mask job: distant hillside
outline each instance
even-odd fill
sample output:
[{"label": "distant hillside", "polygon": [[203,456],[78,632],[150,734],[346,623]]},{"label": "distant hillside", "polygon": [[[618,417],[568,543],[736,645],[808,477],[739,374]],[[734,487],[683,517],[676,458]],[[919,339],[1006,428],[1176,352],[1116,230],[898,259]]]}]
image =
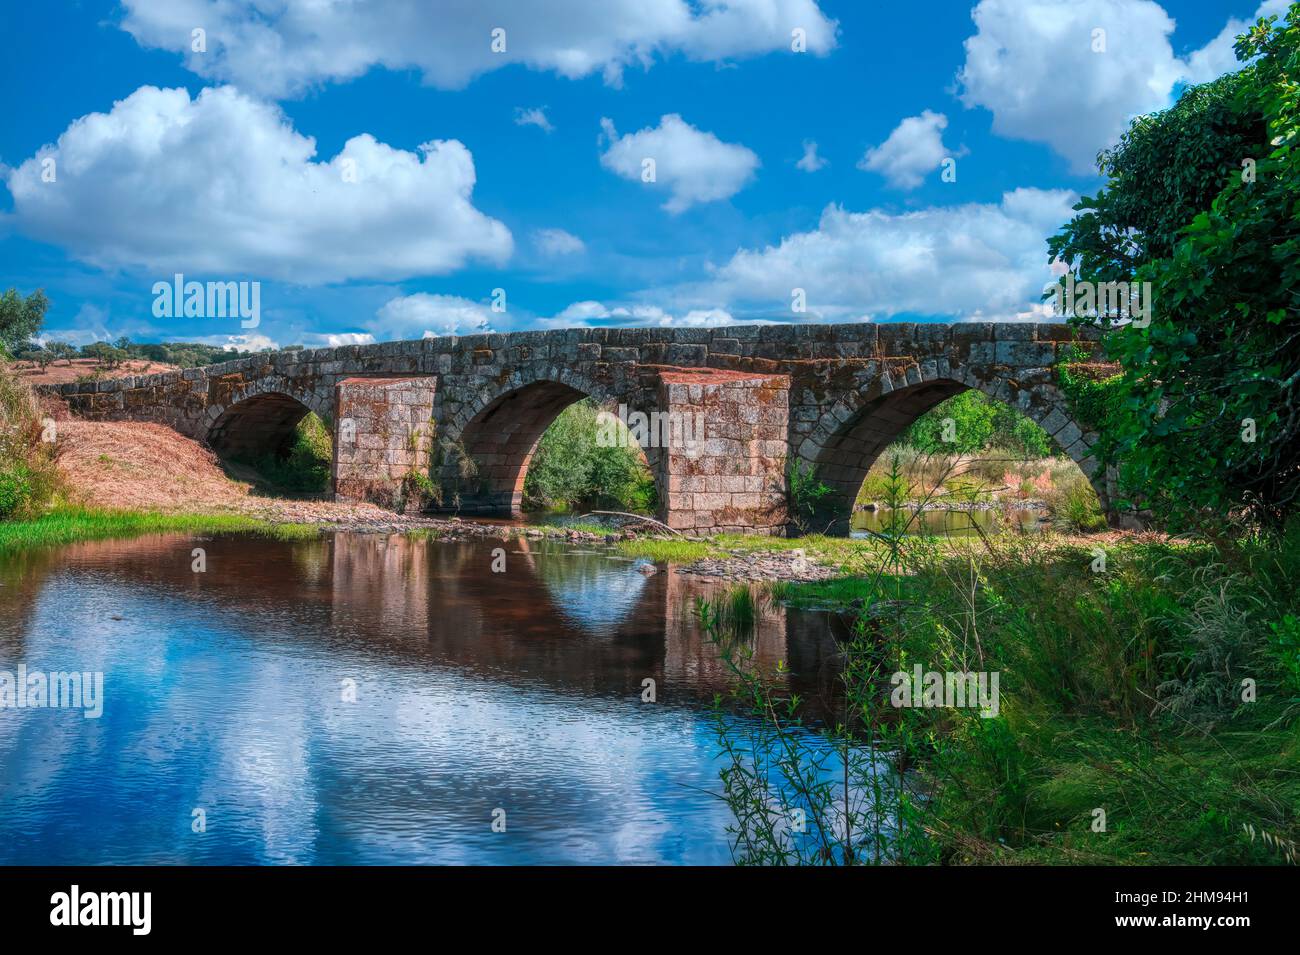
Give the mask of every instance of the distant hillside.
[{"label": "distant hillside", "polygon": [[48,364],[42,369],[38,363],[27,361],[15,361],[11,366],[19,378],[30,385],[61,384],[75,381],[83,377],[114,378],[163,372],[175,370],[178,365],[140,360],[127,360],[119,364],[111,366],[95,359],[85,358],[76,358]]},{"label": "distant hillside", "polygon": [[[136,343],[121,337],[116,342],[98,341],[77,347],[68,343],[51,339],[43,343],[32,342],[12,349],[12,357],[23,362],[44,367],[57,364],[66,367],[70,360],[83,359],[98,361],[106,371],[114,369],[122,363],[131,360],[175,368],[187,368],[214,364],[245,357],[251,352],[191,342]],[[290,345],[286,350],[303,347]]]}]

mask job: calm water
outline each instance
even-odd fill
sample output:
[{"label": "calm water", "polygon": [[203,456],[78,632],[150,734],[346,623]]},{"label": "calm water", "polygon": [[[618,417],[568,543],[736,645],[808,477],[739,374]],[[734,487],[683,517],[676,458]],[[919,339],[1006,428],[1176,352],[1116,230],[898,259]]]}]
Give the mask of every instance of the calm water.
[{"label": "calm water", "polygon": [[[0,559],[0,669],[103,671],[105,709],[98,720],[69,709],[0,709],[0,863],[727,863],[729,813],[717,797],[719,764],[710,701],[729,685],[726,670],[692,618],[691,601],[710,586],[666,571],[647,577],[630,561],[533,542],[438,543],[384,535],[343,534],[308,542],[175,535],[88,544]],[[777,608],[767,611],[754,638],[761,659],[789,661],[792,687],[815,701],[832,685],[835,646],[831,618]],[[490,572],[496,545],[507,549],[506,573]],[[658,703],[642,703],[642,680],[656,682]],[[191,570],[194,547],[206,550],[206,573]],[[506,832],[491,831],[496,809],[505,810]],[[193,832],[195,809],[205,812],[206,832]]]}]

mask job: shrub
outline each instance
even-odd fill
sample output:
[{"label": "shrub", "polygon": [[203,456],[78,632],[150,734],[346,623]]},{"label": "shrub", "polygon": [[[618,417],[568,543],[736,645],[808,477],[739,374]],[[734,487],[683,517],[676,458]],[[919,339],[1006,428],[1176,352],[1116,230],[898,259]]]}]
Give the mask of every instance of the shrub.
[{"label": "shrub", "polygon": [[0,519],[8,518],[17,512],[29,502],[33,493],[33,489],[30,470],[24,461],[0,463]]},{"label": "shrub", "polygon": [[331,480],[333,447],[329,430],[317,415],[309,413],[296,426],[294,439],[286,453],[266,455],[246,462],[257,470],[263,479],[274,487],[288,491],[320,492],[328,489]]},{"label": "shrub", "polygon": [[20,295],[15,288],[10,288],[0,295],[0,348],[11,350],[23,345],[37,335],[43,322],[49,303],[42,290],[38,290],[25,297]]},{"label": "shrub", "polygon": [[1242,678],[1257,673],[1258,654],[1262,648],[1255,619],[1262,608],[1259,599],[1250,594],[1247,582],[1212,563],[1197,570],[1183,601],[1191,607],[1179,621],[1183,637],[1177,647],[1163,655],[1162,660],[1172,671],[1169,677],[1156,688],[1161,707],[1177,718],[1201,727],[1232,714],[1242,703]]},{"label": "shrub", "polygon": [[43,416],[29,387],[15,376],[7,364],[0,362],[0,519],[37,510],[46,504],[57,489],[57,473],[52,442],[44,441]]},{"label": "shrub", "polygon": [[652,511],[658,502],[654,481],[636,446],[630,442],[623,446],[602,447],[597,439],[600,428],[597,404],[588,397],[566,408],[547,429],[529,466],[524,485],[525,506],[533,509],[556,508],[605,507],[627,510]]},{"label": "shrub", "polygon": [[1056,524],[1063,530],[1072,531],[1092,532],[1106,529],[1107,523],[1095,490],[1075,467],[1058,469],[1052,476],[1053,488],[1043,496]]}]

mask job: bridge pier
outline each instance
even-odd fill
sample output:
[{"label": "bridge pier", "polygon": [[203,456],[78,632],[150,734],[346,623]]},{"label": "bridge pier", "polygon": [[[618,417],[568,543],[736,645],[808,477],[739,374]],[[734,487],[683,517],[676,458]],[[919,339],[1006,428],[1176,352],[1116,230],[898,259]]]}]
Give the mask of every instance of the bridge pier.
[{"label": "bridge pier", "polygon": [[430,458],[430,428],[437,380],[432,377],[389,378],[344,378],[336,387],[336,408],[333,447],[333,489],[336,500],[368,500],[391,507],[405,501],[404,484],[412,474],[427,474]]},{"label": "bridge pier", "polygon": [[656,479],[661,495],[659,518],[674,529],[693,534],[736,532],[783,535],[787,521],[785,464],[787,453],[790,377],[713,369],[660,371],[659,406],[667,412],[669,425],[668,446],[660,449]]}]

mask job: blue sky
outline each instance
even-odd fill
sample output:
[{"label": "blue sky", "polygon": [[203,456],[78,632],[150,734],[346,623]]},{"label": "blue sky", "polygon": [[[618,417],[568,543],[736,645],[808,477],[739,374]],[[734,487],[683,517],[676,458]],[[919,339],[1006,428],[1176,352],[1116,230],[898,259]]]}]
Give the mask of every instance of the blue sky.
[{"label": "blue sky", "polygon": [[[0,287],[43,288],[52,301],[46,335],[79,343],[102,338],[308,345],[573,325],[704,324],[756,321],[1029,319],[1049,274],[1044,241],[1099,182],[1088,161],[1136,114],[1168,105],[1184,83],[1203,82],[1232,68],[1231,35],[1259,14],[1284,10],[1283,0],[944,0],[924,5],[815,0],[409,0],[343,5],[195,0],[6,4],[0,29],[11,40],[0,63],[6,118],[0,136]],[[260,281],[261,324],[244,330],[236,317],[156,318],[152,287],[179,272],[192,281]],[[655,159],[655,182],[641,181],[644,159]],[[492,51],[494,28],[504,29],[505,51]],[[792,310],[793,290],[802,288],[807,311]],[[806,52],[791,51],[793,31],[802,30]],[[494,289],[504,290],[505,311],[492,311]]]}]

